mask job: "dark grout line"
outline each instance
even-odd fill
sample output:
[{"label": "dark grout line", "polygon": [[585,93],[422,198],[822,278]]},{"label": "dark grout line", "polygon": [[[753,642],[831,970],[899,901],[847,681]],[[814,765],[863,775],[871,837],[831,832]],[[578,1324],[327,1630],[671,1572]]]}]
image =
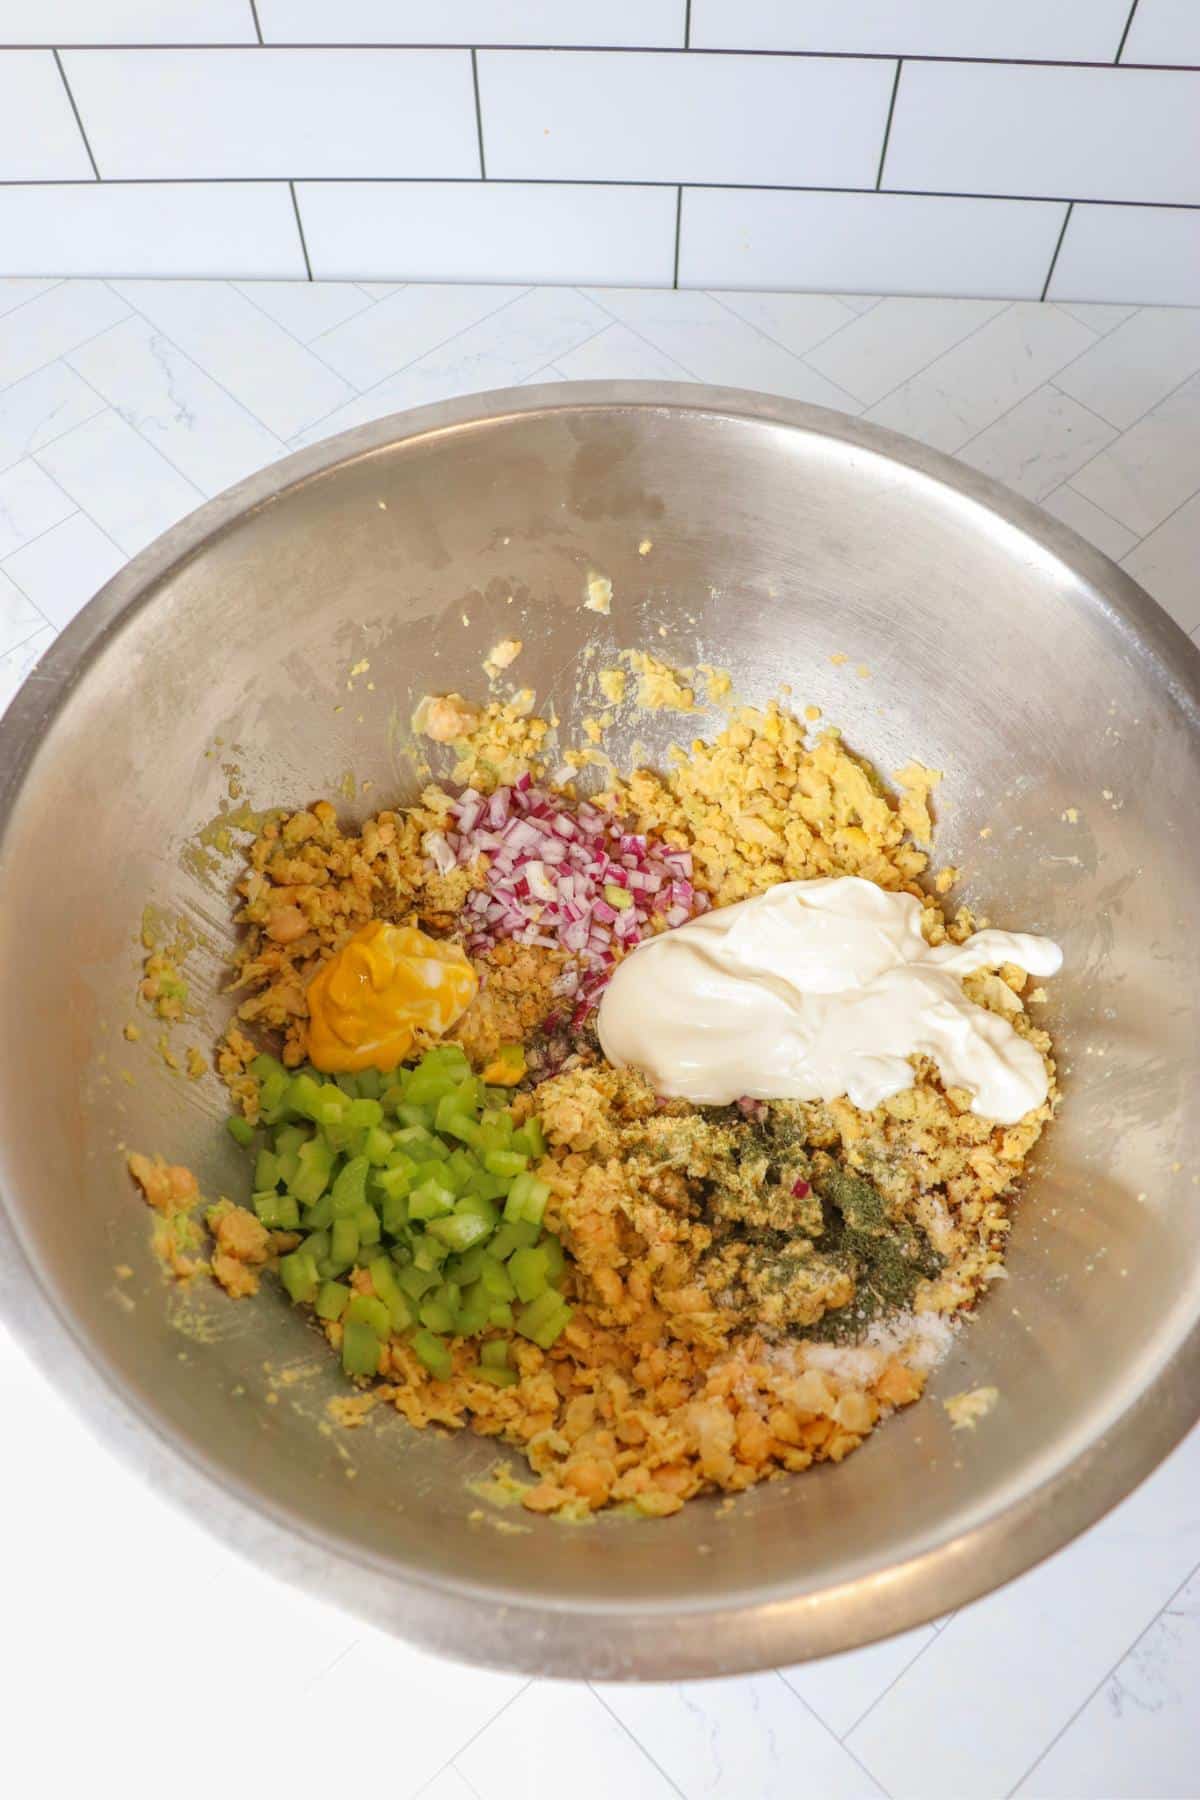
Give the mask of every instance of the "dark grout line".
[{"label": "dark grout line", "polygon": [[[1133,0],[1114,60],[1114,66],[1120,66],[1122,56],[1134,19],[1137,10],[1138,0]],[[1137,65],[1124,65],[1128,66],[1139,66]]]},{"label": "dark grout line", "polygon": [[[487,185],[520,187],[645,188],[681,187],[688,191],[858,194],[1052,205],[1089,205],[1163,211],[1200,211],[1200,202],[1133,200],[1060,194],[1000,194],[974,191],[860,187],[851,185],[736,182],[678,182],[666,178],[646,179],[487,177]],[[299,173],[290,176],[257,174],[238,177],[194,175],[188,176],[100,178],[98,182],[81,179],[0,179],[0,188],[113,188],[118,187],[247,185],[280,186],[292,180],[311,184],[483,186],[479,177],[451,176],[377,176],[319,175]]]},{"label": "dark grout line", "polygon": [[1045,302],[1047,298],[1048,292],[1073,211],[1074,203],[1069,202],[1054,249],[1040,297],[1040,301]]},{"label": "dark grout line", "polygon": [[249,0],[249,4],[253,22],[259,46],[264,45],[264,40],[258,13],[256,0]]},{"label": "dark grout line", "polygon": [[288,185],[304,260],[308,282],[312,282],[313,274],[294,181],[289,181]]},{"label": "dark grout line", "polygon": [[685,18],[684,49],[691,49],[690,37],[691,29],[692,0],[686,0]]},{"label": "dark grout line", "polygon": [[904,58],[900,57],[897,61],[887,114],[874,190],[880,191],[882,187],[882,180],[894,115]]},{"label": "dark grout line", "polygon": [[[150,51],[197,52],[264,49],[323,53],[346,50],[399,51],[407,52],[482,49],[510,54],[541,53],[596,55],[683,55],[695,57],[769,57],[785,60],[888,62],[902,55],[905,60],[921,63],[1112,70],[1115,64],[1107,61],[1038,58],[963,56],[906,53],[897,48],[870,52],[762,49],[734,46],[707,46],[535,44],[440,42],[351,41],[339,42],[274,41],[270,43],[216,42],[201,44],[127,43],[0,43],[0,50],[69,50],[73,52]],[[1130,63],[1119,67],[1178,73],[1199,73],[1200,66],[1174,63]]]},{"label": "dark grout line", "polygon": [[682,205],[682,186],[678,186],[677,191],[677,202],[676,206],[673,275],[672,287],[677,290],[679,286],[679,274],[681,239]]},{"label": "dark grout line", "polygon": [[486,180],[487,176],[477,53],[476,49],[471,49],[471,63],[480,168],[480,180]]},{"label": "dark grout line", "polygon": [[65,72],[60,53],[56,48],[53,52],[55,64],[65,91],[93,171],[94,177],[98,183],[101,179],[97,163],[84,128],[81,116]]}]

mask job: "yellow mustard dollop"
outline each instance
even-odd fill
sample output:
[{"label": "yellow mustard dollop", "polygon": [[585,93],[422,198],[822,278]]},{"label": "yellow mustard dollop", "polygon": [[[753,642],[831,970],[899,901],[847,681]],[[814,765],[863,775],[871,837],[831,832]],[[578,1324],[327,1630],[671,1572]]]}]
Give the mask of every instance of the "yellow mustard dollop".
[{"label": "yellow mustard dollop", "polygon": [[409,1054],[417,1028],[440,1037],[456,1023],[474,997],[479,983],[467,956],[457,945],[432,938],[417,928],[373,921],[356,932],[319,972],[308,987],[310,1061],[324,1073],[349,1073],[373,1067],[389,1073]]}]

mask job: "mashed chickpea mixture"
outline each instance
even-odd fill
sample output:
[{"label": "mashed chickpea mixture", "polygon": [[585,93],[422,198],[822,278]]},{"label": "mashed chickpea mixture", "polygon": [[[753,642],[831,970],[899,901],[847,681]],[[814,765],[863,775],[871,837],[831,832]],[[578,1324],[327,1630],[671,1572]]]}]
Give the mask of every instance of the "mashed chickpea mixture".
[{"label": "mashed chickpea mixture", "polygon": [[[523,1252],[545,1258],[538,1295],[446,1318],[444,1330],[393,1328],[413,1304],[437,1324],[426,1294],[392,1304],[385,1165],[364,1176],[384,1218],[385,1238],[315,1289],[302,1271],[304,1232],[323,1201],[295,1205],[272,1150],[254,1178],[278,1177],[248,1208],[224,1201],[204,1212],[189,1171],[133,1155],[129,1168],[152,1205],[164,1260],[181,1280],[207,1270],[232,1296],[252,1295],[276,1268],[359,1384],[337,1408],[345,1425],[389,1404],[416,1426],[464,1427],[521,1449],[533,1474],[521,1497],[526,1509],[577,1518],[614,1504],[659,1518],[705,1492],[737,1493],[764,1479],[846,1457],[891,1411],[915,1402],[958,1321],[1001,1272],[1014,1194],[1026,1160],[1057,1104],[1050,1041],[1026,1012],[1027,974],[1012,963],[964,978],[969,999],[1005,1020],[1045,1060],[1047,1100],[1010,1125],[973,1113],[970,1092],[945,1087],[933,1062],[914,1058],[911,1085],[867,1112],[843,1098],[701,1106],[657,1096],[637,1070],[611,1068],[599,1050],[594,1010],[609,968],[640,939],[786,882],[851,875],[918,899],[927,944],[961,944],[978,924],[964,909],[948,917],[939,899],[954,877],[927,878],[935,773],[911,763],[890,787],[830,729],[807,728],[779,707],[734,712],[718,736],[674,752],[666,770],[618,777],[591,803],[541,783],[548,727],[527,704],[479,706],[456,695],[428,698],[415,722],[454,761],[445,788],[430,785],[412,809],[381,812],[351,829],[327,802],[265,823],[250,847],[240,888],[239,1017],[219,1049],[218,1068],[235,1102],[234,1135],[249,1142],[285,1087],[284,1071],[304,1071],[315,1053],[311,998],[346,945],[380,923],[445,944],[462,991],[467,957],[478,985],[449,1030],[428,1029],[429,1009],[406,1014],[403,1061],[474,1071],[500,1136],[467,1141],[518,1145],[517,1205],[495,1195],[506,1224],[533,1195]],[[590,843],[631,844],[646,885],[609,881],[594,908],[610,952],[570,919],[550,930],[533,876],[505,870],[505,851],[477,839],[523,792],[550,796],[533,808],[547,835],[579,825]],[[413,1219],[405,1213],[391,1260],[411,1276]],[[356,1101],[365,1134],[375,1102]],[[453,1266],[468,1269],[469,1232]],[[405,1130],[396,1098],[387,1124]],[[411,979],[436,982],[437,962]]]}]

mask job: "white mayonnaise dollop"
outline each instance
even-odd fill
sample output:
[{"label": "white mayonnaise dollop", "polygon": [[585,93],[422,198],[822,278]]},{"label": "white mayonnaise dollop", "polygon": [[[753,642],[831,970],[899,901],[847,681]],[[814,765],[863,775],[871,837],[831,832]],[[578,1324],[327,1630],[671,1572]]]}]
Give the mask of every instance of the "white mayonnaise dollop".
[{"label": "white mayonnaise dollop", "polygon": [[1009,962],[1038,977],[1056,974],[1063,960],[1059,947],[1046,938],[988,929],[957,945],[929,946],[921,932],[921,904],[908,894],[887,892],[867,880],[849,877],[778,884],[756,898],[713,911],[642,944],[620,963],[605,990],[597,1018],[601,1045],[611,1064],[640,1069],[658,1093],[702,1104],[726,1104],[740,1097],[815,1100],[845,1096],[864,1111],[914,1084],[909,1058],[918,1053],[934,1060],[946,1085],[971,1090],[973,1112],[1011,1124],[1045,1100],[1049,1086],[1042,1057],[1006,1020],[967,999],[960,977]]}]

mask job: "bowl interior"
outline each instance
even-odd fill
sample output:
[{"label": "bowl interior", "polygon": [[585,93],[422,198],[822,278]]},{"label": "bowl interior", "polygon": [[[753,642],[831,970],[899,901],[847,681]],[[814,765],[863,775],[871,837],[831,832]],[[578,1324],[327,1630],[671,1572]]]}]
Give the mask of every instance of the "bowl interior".
[{"label": "bowl interior", "polygon": [[[186,552],[121,578],[135,602],[103,626],[82,619],[58,648],[60,678],[8,819],[0,868],[0,926],[7,1002],[0,1040],[0,1152],[5,1203],[32,1268],[92,1365],[207,1475],[302,1534],[316,1554],[368,1565],[382,1595],[393,1580],[455,1591],[495,1619],[505,1604],[565,1620],[554,1655],[562,1672],[663,1672],[757,1660],[709,1631],[685,1653],[683,1618],[714,1611],[763,1618],[805,1596],[815,1605],[787,1643],[796,1655],[894,1628],[990,1584],[1067,1536],[1149,1467],[1192,1416],[1182,1349],[1200,1310],[1196,985],[1200,973],[1195,664],[1172,626],[1076,540],[931,456],[897,460],[859,429],[790,411],[577,398],[558,391],[388,442],[384,432],[249,507],[218,503],[179,539]],[[1008,1271],[916,1406],[840,1467],[766,1485],[727,1509],[700,1502],[664,1526],[606,1517],[583,1530],[496,1510],[471,1489],[497,1451],[471,1435],[416,1434],[393,1415],[352,1434],[328,1431],[323,1405],[341,1386],[321,1344],[278,1297],[236,1305],[214,1291],[168,1292],[148,1248],[149,1219],[123,1172],[123,1144],[191,1163],[207,1193],[239,1194],[241,1173],[215,1078],[193,1083],[165,1068],[149,1026],[130,1044],[143,906],[186,921],[200,940],[188,966],[198,1014],[172,1041],[208,1046],[226,1019],[232,863],[195,855],[195,832],[225,805],[231,763],[252,805],[301,804],[326,794],[357,815],[414,793],[407,720],[425,690],[483,693],[482,659],[496,639],[515,635],[525,646],[512,673],[558,711],[569,744],[596,703],[590,676],[627,645],[731,670],[739,699],[761,703],[785,685],[887,773],[914,757],[943,770],[936,861],[961,867],[961,895],[999,924],[1053,934],[1067,954],[1045,1015],[1056,1036],[1066,1105],[1041,1150],[1015,1222]],[[637,717],[620,747],[644,757],[720,724],[661,714]],[[975,1432],[952,1432],[940,1399],[982,1383],[999,1388],[998,1406]],[[549,1653],[488,1630],[458,1650],[536,1667]],[[613,580],[611,617],[582,608],[589,569]],[[996,1555],[996,1520],[1021,1518],[1025,1544]],[[636,1643],[620,1626],[634,1615],[648,1622]],[[24,699],[6,743],[34,718]],[[1056,1519],[1035,1521],[1061,1482]]]}]

